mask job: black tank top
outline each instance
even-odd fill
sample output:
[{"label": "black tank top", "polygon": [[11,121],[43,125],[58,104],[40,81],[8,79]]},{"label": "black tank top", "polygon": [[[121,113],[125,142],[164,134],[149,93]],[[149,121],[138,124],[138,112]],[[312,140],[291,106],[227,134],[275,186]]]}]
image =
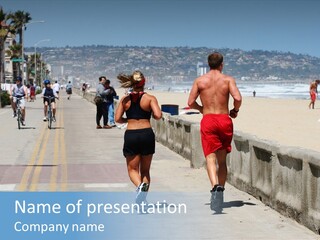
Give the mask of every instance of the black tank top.
[{"label": "black tank top", "polygon": [[140,94],[142,95],[135,93],[130,93],[129,97],[130,95],[131,104],[129,108],[126,112],[127,119],[150,119],[151,117],[151,111],[146,111],[141,108],[140,103],[142,97],[145,93]]}]

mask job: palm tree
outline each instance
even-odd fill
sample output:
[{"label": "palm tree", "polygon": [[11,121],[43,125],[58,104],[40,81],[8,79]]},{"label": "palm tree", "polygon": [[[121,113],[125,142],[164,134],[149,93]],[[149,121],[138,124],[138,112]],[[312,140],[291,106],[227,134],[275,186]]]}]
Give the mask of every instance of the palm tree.
[{"label": "palm tree", "polygon": [[26,24],[30,21],[32,20],[30,13],[19,10],[12,14],[10,14],[10,16],[12,20],[13,26],[16,30],[16,31],[19,36],[19,43],[21,46],[20,52],[20,56],[23,60],[21,66],[22,69],[19,70],[23,71],[24,54],[23,49],[23,45],[24,38],[23,34],[25,29],[26,31]]},{"label": "palm tree", "polygon": [[19,36],[19,44],[22,45],[23,45],[23,31],[26,30],[26,24],[32,20],[30,13],[22,11],[19,10],[12,14],[11,15],[13,25],[16,30],[16,31]]},{"label": "palm tree", "polygon": [[14,61],[14,59],[17,59],[21,58],[21,48],[22,48],[21,44],[16,44],[15,40],[11,46],[10,46],[8,51],[7,52],[7,53],[10,57],[13,63],[13,79],[16,79],[17,76],[21,75],[21,73],[19,67],[19,62]]},{"label": "palm tree", "polygon": [[[28,67],[27,65],[28,72],[27,73],[27,78],[30,79],[30,75],[32,76],[33,80],[34,83],[38,83],[39,82],[35,79],[34,79],[36,74],[35,73],[36,69],[40,69],[39,68],[39,66],[41,62],[41,55],[37,53],[36,55],[31,55],[29,60],[27,62]],[[37,63],[37,68],[35,67],[35,63],[36,61]],[[39,76],[40,75],[37,75],[37,80]],[[35,56],[37,60],[35,61]]]},{"label": "palm tree", "polygon": [[11,16],[10,12],[9,14],[5,13],[1,6],[0,8],[0,83],[4,83],[5,82],[4,73],[4,44],[9,34],[15,34],[15,32],[16,32],[12,22]]}]

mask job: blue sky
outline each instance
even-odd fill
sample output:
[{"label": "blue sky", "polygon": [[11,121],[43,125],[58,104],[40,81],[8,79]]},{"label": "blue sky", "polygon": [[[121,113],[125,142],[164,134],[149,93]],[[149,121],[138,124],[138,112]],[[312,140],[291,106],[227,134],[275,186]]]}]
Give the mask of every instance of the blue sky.
[{"label": "blue sky", "polygon": [[29,24],[25,36],[25,47],[32,47],[42,39],[51,39],[47,42],[41,42],[37,47],[57,47],[90,45],[94,44],[120,46],[149,46],[172,47],[179,46],[221,48],[237,48],[245,50],[265,50],[308,54],[312,56],[320,57],[320,0],[314,0],[54,0],[1,0],[0,4],[6,12],[21,10],[29,12],[34,21],[42,20],[46,22]]}]

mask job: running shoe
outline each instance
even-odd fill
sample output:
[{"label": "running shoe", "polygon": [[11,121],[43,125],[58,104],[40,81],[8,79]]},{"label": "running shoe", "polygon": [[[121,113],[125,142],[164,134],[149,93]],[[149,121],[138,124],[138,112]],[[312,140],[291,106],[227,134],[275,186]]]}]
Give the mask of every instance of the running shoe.
[{"label": "running shoe", "polygon": [[47,117],[45,117],[44,116],[43,121],[47,121]]},{"label": "running shoe", "polygon": [[54,116],[52,120],[54,121],[52,122],[56,122],[56,118]]},{"label": "running shoe", "polygon": [[143,182],[137,187],[136,192],[137,192],[136,201],[137,204],[141,204],[142,202],[146,202],[146,197],[148,192],[149,186],[149,184]]},{"label": "running shoe", "polygon": [[21,122],[22,126],[25,126],[25,120],[23,119],[21,119]]},{"label": "running shoe", "polygon": [[215,185],[213,189],[210,191],[211,193],[210,207],[212,211],[214,211],[218,213],[221,213],[222,211],[222,207],[224,199],[224,195],[223,190],[224,192],[224,188],[223,186]]},{"label": "running shoe", "polygon": [[16,111],[15,113],[14,111],[12,116],[13,118],[17,117]]}]

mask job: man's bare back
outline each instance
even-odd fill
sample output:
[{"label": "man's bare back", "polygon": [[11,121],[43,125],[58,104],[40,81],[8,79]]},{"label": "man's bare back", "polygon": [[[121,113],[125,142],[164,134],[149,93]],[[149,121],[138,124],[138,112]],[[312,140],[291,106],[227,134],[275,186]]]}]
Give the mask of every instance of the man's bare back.
[{"label": "man's bare back", "polygon": [[[235,99],[240,101],[241,97],[240,93],[237,87],[234,79],[228,75],[222,74],[220,70],[210,70],[208,73],[200,77],[195,80],[192,88],[190,93],[188,103],[190,107],[197,109],[204,114],[228,114],[229,112],[228,106],[229,98],[229,93]],[[199,95],[202,105],[202,106],[196,103],[196,100]],[[240,105],[235,107],[236,110],[239,110]]]}]

